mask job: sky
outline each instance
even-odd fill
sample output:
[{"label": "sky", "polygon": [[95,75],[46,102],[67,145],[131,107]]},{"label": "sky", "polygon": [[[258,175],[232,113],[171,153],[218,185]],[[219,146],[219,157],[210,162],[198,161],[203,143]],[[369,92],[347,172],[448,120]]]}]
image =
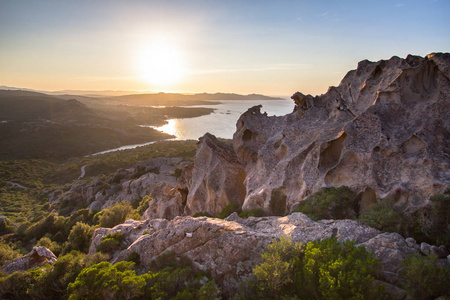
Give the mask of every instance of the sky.
[{"label": "sky", "polygon": [[113,0],[0,0],[0,85],[49,91],[62,90],[117,90],[157,92],[161,91],[190,93],[207,92],[257,93],[269,95],[291,95],[296,91],[316,95],[325,93],[329,86],[336,86],[349,70],[355,69],[358,62],[364,59],[376,61],[394,56],[405,57],[409,54],[424,56],[433,52],[450,52],[450,0],[353,1],[347,0],[302,1],[230,0],[178,0],[117,1]]}]

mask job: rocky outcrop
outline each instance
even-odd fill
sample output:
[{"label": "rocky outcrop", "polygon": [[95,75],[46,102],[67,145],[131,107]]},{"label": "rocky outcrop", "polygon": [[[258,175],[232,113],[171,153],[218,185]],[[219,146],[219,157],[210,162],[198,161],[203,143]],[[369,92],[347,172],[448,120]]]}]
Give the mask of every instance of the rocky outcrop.
[{"label": "rocky outcrop", "polygon": [[38,247],[33,247],[32,251],[25,256],[20,257],[9,261],[4,262],[2,267],[2,271],[8,274],[10,274],[16,271],[23,271],[34,268],[43,266],[46,264],[53,264],[56,260],[56,256],[50,250],[45,247],[40,246]]},{"label": "rocky outcrop", "polygon": [[413,243],[408,242],[397,233],[383,233],[352,220],[322,220],[315,222],[302,213],[296,213],[283,217],[266,217],[242,219],[234,213],[225,220],[203,217],[198,218],[186,217],[177,217],[170,221],[163,219],[156,219],[140,221],[129,220],[124,224],[119,225],[111,229],[101,228],[95,230],[89,253],[94,254],[98,245],[106,235],[115,232],[122,232],[125,238],[127,249],[116,252],[113,257],[113,262],[125,260],[135,251],[139,255],[142,266],[147,266],[161,255],[170,251],[174,253],[176,257],[185,256],[192,260],[196,267],[203,270],[209,270],[214,279],[222,286],[223,291],[227,293],[233,290],[238,282],[250,275],[254,266],[261,262],[260,255],[273,240],[282,236],[288,236],[295,242],[306,243],[310,241],[336,237],[339,241],[354,240],[357,245],[362,245],[381,261],[382,265],[379,279],[390,284],[391,290],[401,294],[399,275],[401,263],[406,256],[416,253],[421,253],[419,247]]},{"label": "rocky outcrop", "polygon": [[185,202],[186,204],[184,214],[191,215],[201,212],[206,212],[212,215],[218,215],[229,203],[237,203],[240,207],[244,200],[246,192],[244,184],[245,174],[244,169],[238,160],[234,152],[232,145],[220,141],[213,135],[206,133],[199,141],[193,164],[187,167],[178,187],[181,193],[185,192]]},{"label": "rocky outcrop", "polygon": [[359,195],[361,210],[367,209],[377,198],[390,197],[407,210],[414,211],[425,205],[430,195],[443,192],[450,187],[450,75],[450,54],[435,53],[424,58],[410,55],[405,60],[398,57],[376,62],[361,61],[357,68],[346,75],[338,87],[331,87],[326,94],[314,97],[297,93],[293,96],[296,106],[292,113],[281,117],[270,117],[260,112],[260,107],[253,107],[241,116],[237,123],[237,130],[233,138],[235,153],[245,167],[246,176],[245,185],[247,190],[243,210],[261,208],[268,214],[282,215],[289,212],[290,206],[326,186],[348,186]]},{"label": "rocky outcrop", "polygon": [[[106,208],[117,202],[132,202],[147,195],[153,196],[154,202],[165,203],[166,200],[171,199],[176,194],[177,180],[175,173],[182,162],[182,158],[168,158],[160,157],[146,162],[136,164],[133,168],[125,169],[119,169],[106,180],[94,179],[89,183],[78,183],[68,186],[66,190],[62,189],[55,190],[50,194],[49,199],[51,204],[61,203],[64,206],[87,207],[95,212]],[[174,210],[158,209],[155,217],[166,218],[171,218],[180,214],[180,210]]]}]

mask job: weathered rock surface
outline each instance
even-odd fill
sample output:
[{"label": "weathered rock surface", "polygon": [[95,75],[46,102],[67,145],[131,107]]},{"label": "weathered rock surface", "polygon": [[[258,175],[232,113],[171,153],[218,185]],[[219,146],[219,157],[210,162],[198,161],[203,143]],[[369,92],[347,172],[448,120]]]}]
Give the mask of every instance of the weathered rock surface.
[{"label": "weathered rock surface", "polygon": [[180,191],[187,191],[185,202],[186,204],[184,214],[191,215],[201,212],[206,212],[212,215],[218,215],[229,203],[237,203],[240,207],[244,200],[246,192],[243,182],[245,178],[244,168],[238,160],[231,145],[220,141],[213,135],[206,133],[199,141],[193,164],[187,167],[186,172],[190,174],[184,175],[178,187]]},{"label": "weathered rock surface", "polygon": [[[57,190],[50,194],[49,199],[51,204],[62,202],[77,203],[81,202],[82,206],[87,207],[95,211],[107,208],[115,203],[120,201],[131,202],[136,199],[140,199],[146,195],[152,196],[155,202],[159,202],[163,203],[167,200],[172,198],[176,194],[177,180],[174,174],[176,170],[182,162],[182,158],[168,158],[160,157],[146,162],[138,163],[133,168],[127,169],[119,169],[107,181],[95,180],[90,183],[73,184],[65,191],[61,190]],[[168,210],[162,208],[157,211],[156,217],[169,219],[180,214],[176,209]]]},{"label": "weathered rock surface", "polygon": [[237,130],[234,136],[234,148],[238,158],[244,164],[246,174],[245,185],[247,189],[243,209],[263,208],[267,214],[283,215],[289,211],[290,207],[325,186],[348,186],[360,196],[360,210],[366,209],[378,198],[390,197],[409,211],[413,211],[425,205],[430,195],[443,192],[450,187],[450,54],[435,53],[424,58],[410,55],[405,59],[394,57],[376,62],[361,61],[356,70],[349,71],[338,87],[331,87],[326,94],[314,97],[297,93],[292,97],[297,105],[293,113],[280,117],[270,117],[260,112],[260,107],[253,107],[241,116],[237,123]]},{"label": "weathered rock surface", "polygon": [[[398,273],[401,261],[408,255],[420,252],[416,247],[409,247],[404,238],[397,234],[383,233],[352,220],[323,220],[315,222],[302,213],[296,213],[283,217],[268,217],[241,219],[235,213],[225,220],[202,217],[198,218],[186,217],[177,217],[170,221],[158,219],[139,221],[128,221],[111,229],[103,228],[96,229],[89,253],[94,254],[97,246],[107,234],[119,231],[125,235],[128,248],[115,254],[113,262],[126,260],[131,253],[135,252],[139,254],[141,263],[146,266],[160,255],[168,251],[172,251],[178,256],[184,255],[191,259],[198,268],[205,270],[210,270],[213,277],[222,287],[226,293],[234,289],[238,281],[250,275],[253,267],[260,262],[260,255],[272,240],[281,236],[289,236],[293,241],[306,243],[310,241],[334,237],[341,241],[352,239],[359,245],[363,245],[377,257],[382,263],[382,280],[394,285],[398,285]],[[150,234],[142,235],[145,230]]]},{"label": "weathered rock surface", "polygon": [[56,260],[56,256],[50,250],[45,247],[40,246],[38,247],[33,247],[32,251],[25,256],[20,257],[9,261],[4,262],[2,267],[2,271],[8,274],[10,274],[16,271],[23,271],[34,268],[38,267],[43,266],[48,263],[53,264]]}]

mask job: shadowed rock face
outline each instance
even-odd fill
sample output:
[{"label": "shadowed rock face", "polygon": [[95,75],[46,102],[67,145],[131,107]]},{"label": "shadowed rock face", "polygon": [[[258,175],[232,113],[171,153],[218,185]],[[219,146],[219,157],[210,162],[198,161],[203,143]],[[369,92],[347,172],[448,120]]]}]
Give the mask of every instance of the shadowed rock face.
[{"label": "shadowed rock face", "polygon": [[243,182],[245,178],[245,171],[235,154],[232,146],[220,141],[213,135],[206,133],[200,140],[193,164],[186,169],[189,175],[184,177],[190,178],[179,184],[179,191],[187,193],[186,200],[185,215],[191,215],[201,212],[207,212],[212,215],[218,215],[229,203],[235,203],[241,206],[245,197],[246,191]]},{"label": "shadowed rock face", "polygon": [[285,214],[293,204],[316,192],[324,186],[347,186],[360,195],[362,209],[366,208],[377,198],[390,197],[411,211],[423,207],[430,195],[443,192],[450,187],[450,54],[436,53],[424,58],[410,55],[405,59],[394,57],[376,62],[364,61],[346,75],[338,87],[331,87],[326,94],[314,97],[297,93],[292,97],[297,105],[292,113],[281,117],[270,117],[260,112],[260,107],[252,107],[237,120],[237,130],[233,138],[234,149],[240,161],[244,164],[246,174],[245,185],[247,189],[243,209],[263,208],[267,214]]}]

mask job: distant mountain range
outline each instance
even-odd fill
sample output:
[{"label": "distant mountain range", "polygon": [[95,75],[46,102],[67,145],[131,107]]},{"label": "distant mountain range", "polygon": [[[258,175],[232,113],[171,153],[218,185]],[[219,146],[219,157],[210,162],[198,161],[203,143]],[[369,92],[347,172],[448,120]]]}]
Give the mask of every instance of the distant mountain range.
[{"label": "distant mountain range", "polygon": [[165,100],[170,101],[213,100],[282,100],[284,98],[267,96],[259,94],[252,94],[244,95],[233,93],[201,93],[193,94],[171,93],[152,93],[144,92],[140,93],[135,91],[113,90],[104,90],[100,91],[88,90],[72,90],[50,91],[45,91],[22,88],[11,87],[2,85],[0,86],[0,90],[17,90],[35,92],[44,93],[50,95],[76,95],[94,97],[112,97],[118,99],[137,101],[144,101]]}]

